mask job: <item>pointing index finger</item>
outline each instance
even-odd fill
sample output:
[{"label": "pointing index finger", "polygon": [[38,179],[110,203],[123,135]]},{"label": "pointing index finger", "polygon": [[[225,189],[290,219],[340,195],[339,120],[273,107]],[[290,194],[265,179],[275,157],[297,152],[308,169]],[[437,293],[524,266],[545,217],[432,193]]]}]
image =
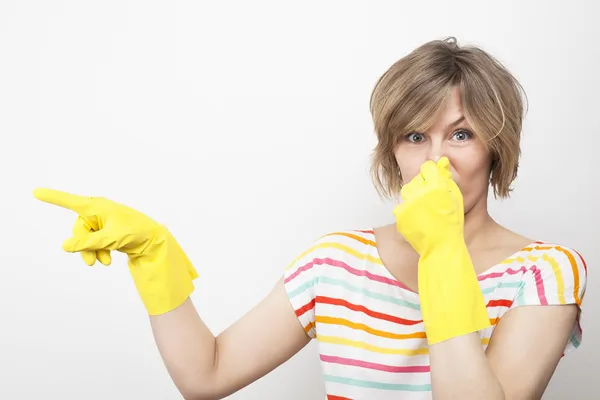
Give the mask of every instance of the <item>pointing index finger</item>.
[{"label": "pointing index finger", "polygon": [[52,189],[42,188],[34,189],[34,196],[39,200],[64,208],[71,210],[78,213],[82,213],[89,204],[91,198],[72,194]]}]

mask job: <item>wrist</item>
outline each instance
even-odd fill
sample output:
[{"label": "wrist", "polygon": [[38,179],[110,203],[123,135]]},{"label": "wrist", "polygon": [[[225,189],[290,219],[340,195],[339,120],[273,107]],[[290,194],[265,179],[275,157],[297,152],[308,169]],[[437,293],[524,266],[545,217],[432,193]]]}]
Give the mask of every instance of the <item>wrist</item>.
[{"label": "wrist", "polygon": [[462,231],[455,234],[450,234],[444,233],[443,236],[431,241],[423,248],[420,254],[421,258],[428,257],[447,257],[453,254],[461,254],[468,250],[466,244]]}]

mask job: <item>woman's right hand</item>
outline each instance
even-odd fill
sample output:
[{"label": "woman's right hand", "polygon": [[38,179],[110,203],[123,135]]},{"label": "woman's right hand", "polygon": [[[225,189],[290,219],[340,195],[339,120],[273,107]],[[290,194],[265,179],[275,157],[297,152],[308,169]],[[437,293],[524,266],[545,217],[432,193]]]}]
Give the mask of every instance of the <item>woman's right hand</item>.
[{"label": "woman's right hand", "polygon": [[93,265],[96,259],[108,266],[111,262],[110,251],[119,251],[128,255],[130,270],[139,293],[150,315],[163,314],[181,305],[194,290],[192,280],[199,276],[197,272],[174,238],[166,228],[140,212],[126,206],[101,197],[86,197],[49,189],[35,189],[34,196],[39,200],[71,210],[78,214],[73,230],[73,236],[63,242],[63,249],[68,252],[80,252],[87,265]]},{"label": "woman's right hand", "polygon": [[186,399],[221,399],[250,384],[274,369],[299,351],[311,340],[304,330],[288,300],[283,279],[278,282],[269,295],[231,326],[215,337],[199,316],[189,296],[193,289],[192,280],[198,274],[169,232],[164,227],[138,211],[106,199],[79,196],[48,189],[37,189],[34,193],[37,199],[74,211],[78,215],[72,237],[64,242],[63,247],[67,252],[80,252],[88,264],[93,264],[96,259],[105,264],[110,264],[110,251],[115,250],[128,254],[130,269],[139,292],[151,316],[150,321],[157,346],[173,381]]}]

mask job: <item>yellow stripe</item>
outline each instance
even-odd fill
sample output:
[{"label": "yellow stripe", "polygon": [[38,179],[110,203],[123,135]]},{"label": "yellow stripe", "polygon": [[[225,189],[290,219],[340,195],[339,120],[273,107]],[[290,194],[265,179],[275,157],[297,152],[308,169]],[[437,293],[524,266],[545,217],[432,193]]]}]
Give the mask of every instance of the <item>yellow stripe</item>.
[{"label": "yellow stripe", "polygon": [[564,286],[564,282],[561,271],[556,260],[544,254],[542,257],[545,261],[549,262],[553,270],[556,277],[557,288],[558,292],[558,296],[560,304],[564,304],[566,303],[564,295],[565,288]]},{"label": "yellow stripe", "polygon": [[522,257],[518,256],[516,257],[508,258],[500,262],[500,264],[511,264],[515,262],[516,261],[520,263],[522,263],[526,260]]},{"label": "yellow stripe", "polygon": [[286,269],[290,269],[298,260],[303,258],[308,254],[318,249],[327,248],[332,248],[340,250],[359,259],[363,260],[367,260],[371,262],[376,264],[383,265],[381,260],[379,258],[366,254],[359,252],[354,249],[339,243],[331,242],[325,242],[311,247],[298,256]]},{"label": "yellow stripe", "polygon": [[338,337],[317,335],[317,340],[323,343],[336,344],[343,345],[356,348],[364,349],[373,352],[384,354],[392,354],[409,356],[420,355],[424,355],[428,354],[428,348],[422,348],[413,350],[409,349],[399,349],[385,348],[372,345],[359,341],[355,341]]},{"label": "yellow stripe", "polygon": [[[382,354],[389,354],[409,356],[424,355],[428,355],[428,348],[410,349],[388,348],[380,347],[368,344],[364,342],[358,341],[332,336],[317,335],[317,341],[324,343],[342,345],[361,349]],[[489,338],[484,338],[480,340],[482,345],[488,345],[490,340]]]}]

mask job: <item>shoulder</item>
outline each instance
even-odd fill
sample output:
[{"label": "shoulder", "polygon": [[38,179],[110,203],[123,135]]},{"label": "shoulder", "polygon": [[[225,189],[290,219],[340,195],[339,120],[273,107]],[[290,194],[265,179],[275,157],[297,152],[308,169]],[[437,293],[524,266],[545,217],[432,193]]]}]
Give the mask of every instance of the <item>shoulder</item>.
[{"label": "shoulder", "polygon": [[344,266],[356,264],[357,261],[366,260],[376,263],[380,262],[376,254],[376,247],[373,229],[349,229],[345,230],[332,231],[314,239],[310,243],[300,250],[298,254],[291,262],[286,269],[286,275],[295,270],[302,269],[306,270],[319,267],[336,266]]},{"label": "shoulder", "polygon": [[550,269],[555,272],[562,272],[571,273],[584,279],[587,275],[587,264],[582,254],[574,248],[563,244],[548,242],[535,242],[523,249],[529,260],[539,266],[539,268]]},{"label": "shoulder", "polygon": [[358,251],[364,251],[371,247],[375,247],[374,234],[372,229],[356,229],[352,230],[347,230],[333,231],[325,234],[315,239],[297,256],[295,260],[302,259],[309,259],[315,257],[326,257],[329,255],[337,253],[353,255]]},{"label": "shoulder", "polygon": [[574,303],[581,305],[587,284],[587,264],[582,254],[572,247],[558,243],[542,242],[535,242],[518,252],[515,258],[525,266],[523,278],[529,286],[533,287],[538,294],[542,304],[547,302],[561,304]]}]

